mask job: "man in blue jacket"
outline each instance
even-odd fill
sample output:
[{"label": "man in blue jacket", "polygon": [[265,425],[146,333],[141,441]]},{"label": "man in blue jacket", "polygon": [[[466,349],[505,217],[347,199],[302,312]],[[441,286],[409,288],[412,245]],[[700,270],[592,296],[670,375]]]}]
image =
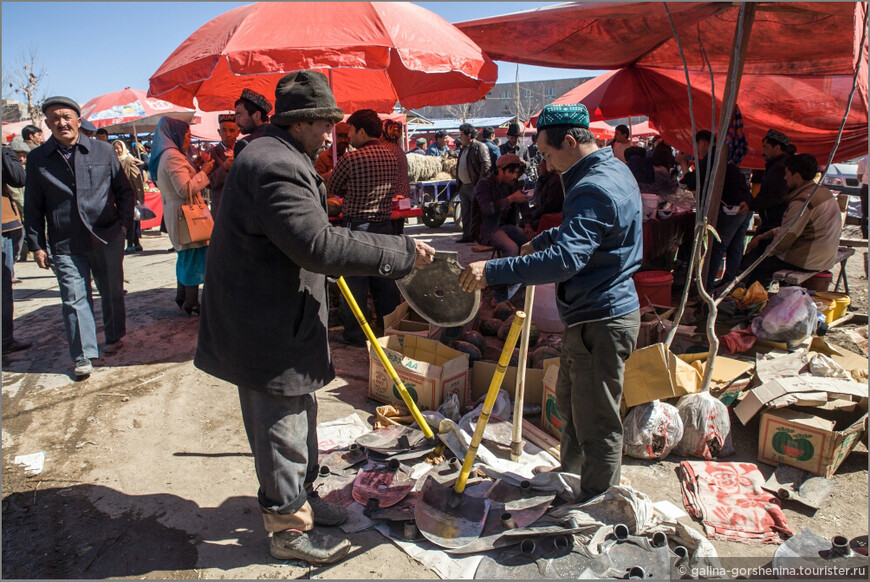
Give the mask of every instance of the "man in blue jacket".
[{"label": "man in blue jacket", "polygon": [[609,147],[599,149],[589,128],[589,115],[584,105],[546,105],[537,121],[538,147],[550,167],[561,172],[565,193],[562,225],[543,232],[521,248],[521,256],[472,263],[461,274],[460,283],[466,292],[492,285],[523,283],[533,285],[557,282],[556,298],[560,316],[566,326],[556,391],[557,409],[564,423],[561,441],[561,470],[581,475],[582,500],[589,499],[620,483],[623,430],[619,409],[621,400],[624,363],[634,348],[639,327],[639,303],[632,277],[642,261],[642,225],[641,196],[636,182],[627,166],[614,157]]},{"label": "man in blue jacket", "polygon": [[[76,102],[66,97],[49,97],[42,106],[52,137],[27,155],[25,197],[25,229],[29,246],[40,269],[53,268],[58,280],[62,303],[62,312],[75,376],[84,378],[94,370],[90,360],[99,356],[91,286],[92,275],[100,293],[106,342],[102,352],[109,354],[116,353],[126,332],[126,317],[123,290],[123,256],[126,232],[133,227],[134,193],[112,145],[86,137],[80,133],[80,109]],[[53,265],[46,251],[46,221]]]}]

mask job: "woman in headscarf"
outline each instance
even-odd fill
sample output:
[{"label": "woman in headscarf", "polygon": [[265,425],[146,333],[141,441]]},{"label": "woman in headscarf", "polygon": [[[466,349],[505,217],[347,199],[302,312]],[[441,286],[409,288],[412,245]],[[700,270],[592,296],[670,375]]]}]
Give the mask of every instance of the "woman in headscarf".
[{"label": "woman in headscarf", "polygon": [[207,252],[208,241],[191,243],[184,245],[180,244],[177,218],[181,206],[190,198],[197,198],[209,184],[208,173],[213,170],[214,160],[209,160],[197,171],[185,153],[189,151],[191,140],[189,125],[185,122],[164,116],[158,124],[153,137],[149,171],[161,192],[166,227],[173,247],[177,252],[176,274],[177,282],[176,304],[190,316],[199,313],[199,285],[203,283]]},{"label": "woman in headscarf", "polygon": [[[125,143],[121,140],[115,140],[112,144],[119,159],[122,168],[135,193],[137,204],[144,204],[144,178],[135,157],[131,155]],[[125,255],[144,250],[139,241],[141,234],[141,222],[136,220],[132,229],[127,234],[127,245],[125,251]]]},{"label": "woman in headscarf", "polygon": [[[388,119],[384,121],[384,130],[381,137],[381,143],[393,152],[398,162],[398,174],[395,182],[394,197],[406,198],[410,199],[410,187],[408,173],[408,165],[406,153],[403,147],[399,143],[403,133],[403,127],[402,123]],[[404,219],[400,219],[393,222],[394,234],[398,235],[403,233]]]}]

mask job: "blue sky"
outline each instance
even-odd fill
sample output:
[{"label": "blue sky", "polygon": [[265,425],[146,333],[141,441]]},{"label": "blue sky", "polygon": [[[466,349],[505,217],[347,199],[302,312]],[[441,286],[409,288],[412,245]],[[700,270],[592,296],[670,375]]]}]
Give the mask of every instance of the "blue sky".
[{"label": "blue sky", "polygon": [[[83,103],[96,96],[128,87],[147,89],[148,79],[180,43],[207,21],[235,7],[247,4],[243,2],[14,2],[2,1],[2,63],[4,71],[14,66],[19,56],[33,47],[37,50],[40,62],[49,74],[40,86],[45,95],[63,94]],[[418,2],[451,23],[499,15],[553,4],[558,2]],[[520,81],[578,77],[598,74],[593,72],[520,65]],[[499,62],[499,82],[511,82],[515,80],[516,64]],[[21,100],[3,88],[3,96]]]}]

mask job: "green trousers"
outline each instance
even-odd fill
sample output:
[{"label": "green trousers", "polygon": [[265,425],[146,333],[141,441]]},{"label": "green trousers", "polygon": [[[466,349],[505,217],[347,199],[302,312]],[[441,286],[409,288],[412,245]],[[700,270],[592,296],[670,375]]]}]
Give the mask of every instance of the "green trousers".
[{"label": "green trousers", "polygon": [[613,319],[578,324],[570,327],[564,332],[559,374],[556,389],[557,410],[564,423],[560,451],[562,471],[581,475],[582,501],[602,493],[612,486],[619,484],[623,441],[623,428],[619,410],[622,396],[624,363],[634,349],[639,329],[639,311]]}]

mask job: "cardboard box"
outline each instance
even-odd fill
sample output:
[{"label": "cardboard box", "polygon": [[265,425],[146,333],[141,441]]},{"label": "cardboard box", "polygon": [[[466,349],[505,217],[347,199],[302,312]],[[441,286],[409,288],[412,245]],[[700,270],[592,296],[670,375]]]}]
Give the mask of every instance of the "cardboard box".
[{"label": "cardboard box", "polygon": [[[541,428],[549,434],[557,439],[561,438],[561,434],[563,425],[563,420],[558,413],[556,403],[556,393],[555,389],[560,367],[558,359],[545,361],[545,367],[543,381],[543,391],[541,421]],[[553,362],[548,366],[549,362]]]},{"label": "cardboard box", "polygon": [[393,335],[403,339],[405,335],[413,335],[430,339],[438,339],[442,331],[441,327],[431,324],[424,319],[411,308],[407,302],[402,302],[392,313],[384,316],[384,334],[387,336]]},{"label": "cardboard box", "polygon": [[758,450],[758,460],[775,466],[781,463],[795,467],[826,478],[830,478],[857,443],[867,427],[867,409],[852,410],[796,409],[767,410],[761,417]]},{"label": "cardboard box", "polygon": [[[497,364],[489,362],[477,361],[473,363],[469,396],[469,405],[485,395],[496,370]],[[524,403],[536,403],[540,401],[543,391],[543,385],[544,369],[531,368],[527,367],[524,390]],[[500,389],[507,391],[513,402],[516,388],[517,367],[508,366]],[[550,362],[558,362],[558,358],[553,358],[544,361],[545,369]]]},{"label": "cardboard box", "polygon": [[640,325],[636,345],[636,349],[646,347],[664,341],[668,328],[665,327],[664,322],[674,313],[675,309],[669,306],[645,305],[640,310]]},{"label": "cardboard box", "polygon": [[634,351],[625,364],[623,388],[623,398],[628,408],[651,401],[671,398],[700,391],[701,377],[696,369],[689,364],[678,358],[661,343],[653,345]]},{"label": "cardboard box", "polygon": [[[717,355],[715,361],[711,377],[711,388],[716,388],[720,389],[725,387],[748,372],[752,371],[755,366],[751,363],[738,360],[719,355]],[[702,378],[706,370],[707,360],[709,353],[704,351],[703,353],[681,354],[676,357],[689,364],[697,370]]]},{"label": "cardboard box", "polygon": [[734,409],[735,414],[744,425],[759,411],[763,408],[773,406],[780,407],[796,404],[820,402],[819,392],[825,393],[825,401],[840,398],[847,400],[858,400],[867,398],[867,385],[856,382],[828,378],[808,376],[799,376],[795,377],[785,377],[769,381],[749,391]]},{"label": "cardboard box", "polygon": [[[465,406],[470,376],[468,354],[454,350],[436,341],[413,335],[405,335],[402,342],[396,335],[378,338],[378,342],[420,410],[434,410],[452,394],[457,394],[461,406]],[[373,346],[369,346],[370,369],[369,374],[369,397],[388,404],[405,404],[383,365],[378,358]]]}]

